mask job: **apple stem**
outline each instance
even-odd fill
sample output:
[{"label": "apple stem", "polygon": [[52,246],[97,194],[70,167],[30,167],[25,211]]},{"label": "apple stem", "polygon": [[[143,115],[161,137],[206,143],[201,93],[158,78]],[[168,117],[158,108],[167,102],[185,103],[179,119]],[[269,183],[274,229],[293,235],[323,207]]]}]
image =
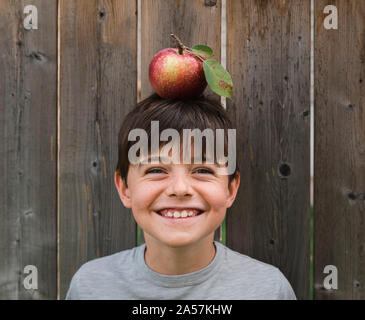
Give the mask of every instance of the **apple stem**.
[{"label": "apple stem", "polygon": [[180,55],[183,54],[183,50],[187,50],[188,51],[195,56],[201,61],[203,62],[205,61],[190,48],[185,46],[181,41],[175,34],[171,33],[170,36],[173,37],[176,42],[177,48],[178,48],[178,52]]},{"label": "apple stem", "polygon": [[187,48],[175,34],[171,33],[170,36],[173,37],[176,42],[177,48],[178,48],[178,52],[180,55],[183,54],[183,50]]}]

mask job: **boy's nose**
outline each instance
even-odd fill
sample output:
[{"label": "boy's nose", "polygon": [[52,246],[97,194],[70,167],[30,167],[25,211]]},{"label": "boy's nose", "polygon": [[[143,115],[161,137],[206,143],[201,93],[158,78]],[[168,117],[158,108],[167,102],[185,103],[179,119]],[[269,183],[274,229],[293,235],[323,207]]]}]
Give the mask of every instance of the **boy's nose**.
[{"label": "boy's nose", "polygon": [[176,176],[172,177],[171,182],[167,190],[166,189],[168,196],[173,196],[182,197],[187,196],[192,194],[190,185],[187,178],[183,175],[174,175]]}]

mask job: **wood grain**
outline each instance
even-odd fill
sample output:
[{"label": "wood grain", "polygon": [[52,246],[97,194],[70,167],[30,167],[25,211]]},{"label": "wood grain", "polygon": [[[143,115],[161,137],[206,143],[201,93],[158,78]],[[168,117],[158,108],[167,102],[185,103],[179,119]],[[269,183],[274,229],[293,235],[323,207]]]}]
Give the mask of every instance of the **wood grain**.
[{"label": "wood grain", "polygon": [[237,131],[237,162],[241,171],[241,184],[236,200],[227,218],[227,246],[235,250],[277,267],[282,271],[289,281],[299,299],[309,298],[309,251],[310,235],[309,231],[310,211],[310,121],[309,117],[310,59],[310,1],[288,0],[275,1],[261,0],[227,0],[227,69],[231,73],[235,87],[232,101],[227,100],[227,110],[236,121]]},{"label": "wood grain", "polygon": [[[57,150],[56,146],[57,140],[57,0],[46,1],[35,0],[31,2],[38,8],[38,29],[30,30],[23,29],[23,20],[26,16],[23,12],[25,1],[0,1],[0,51],[1,57],[0,76],[0,299],[55,299],[57,294],[57,243],[56,234],[57,210],[56,206],[57,186]],[[23,283],[25,276],[24,267],[28,265],[34,265],[38,271],[38,290],[25,290]]]},{"label": "wood grain", "polygon": [[121,202],[114,184],[114,172],[117,164],[118,142],[118,133],[123,118],[135,104],[137,100],[137,17],[136,1],[65,0],[60,2],[60,103],[59,207],[59,255],[60,297],[64,298],[72,276],[83,263],[92,259],[134,247],[136,243],[136,225],[130,210],[125,208]]},{"label": "wood grain", "polygon": [[[323,23],[327,15],[323,11],[328,1],[321,0],[315,2],[315,126],[314,200],[314,299],[365,299],[365,293],[365,231],[365,107],[364,103],[365,99],[365,1],[347,1],[343,0],[331,1],[331,4],[336,6],[338,11],[338,29],[325,30]],[[329,274],[322,273],[326,265],[335,265],[338,271],[338,290],[326,290],[323,285],[324,278]]]},{"label": "wood grain", "polygon": [[[148,76],[149,64],[155,54],[162,49],[170,47],[176,47],[174,41],[170,36],[171,33],[176,34],[185,45],[189,47],[199,44],[204,44],[210,46],[213,50],[215,60],[220,61],[221,31],[221,0],[211,1],[199,0],[195,1],[183,0],[170,1],[160,0],[153,0],[149,1],[141,1],[142,5],[141,12],[141,100],[152,94],[153,90],[149,82]],[[204,94],[220,101],[220,97],[214,93],[207,87]],[[218,228],[215,234],[215,240],[219,241],[220,231]],[[142,233],[141,242],[144,242],[143,231]]]}]

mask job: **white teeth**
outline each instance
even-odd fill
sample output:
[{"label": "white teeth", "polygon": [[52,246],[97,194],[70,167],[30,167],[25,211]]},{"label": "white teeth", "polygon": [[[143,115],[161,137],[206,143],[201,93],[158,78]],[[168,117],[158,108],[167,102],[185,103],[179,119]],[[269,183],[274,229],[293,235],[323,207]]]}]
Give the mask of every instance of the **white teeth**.
[{"label": "white teeth", "polygon": [[162,210],[162,213],[161,213],[163,216],[177,218],[184,218],[189,217],[196,216],[199,214],[194,211],[196,210],[187,210],[177,211],[170,210],[166,212],[165,210]]}]

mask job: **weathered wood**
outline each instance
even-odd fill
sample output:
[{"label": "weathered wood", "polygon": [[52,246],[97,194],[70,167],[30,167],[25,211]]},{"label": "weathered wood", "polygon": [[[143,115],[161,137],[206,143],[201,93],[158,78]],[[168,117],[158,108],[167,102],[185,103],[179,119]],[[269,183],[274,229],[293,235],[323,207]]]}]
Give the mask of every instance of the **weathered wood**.
[{"label": "weathered wood", "polygon": [[[57,241],[56,237],[57,207],[57,183],[57,31],[57,0],[48,1],[35,0],[31,3],[38,8],[38,30],[27,30],[23,28],[23,20],[26,16],[23,11],[25,5],[23,1],[0,1],[0,53],[1,57],[0,70],[0,237],[0,299],[55,299],[57,295]],[[38,271],[38,290],[25,290],[23,283],[25,276],[23,268],[28,265],[34,265]]]},{"label": "weathered wood", "polygon": [[136,243],[136,225],[129,209],[125,208],[121,202],[114,184],[114,174],[117,162],[119,128],[123,118],[137,101],[137,22],[136,1],[127,1],[69,0],[60,2],[60,100],[59,209],[59,255],[60,297],[64,298],[72,276],[83,263],[92,259],[134,247]]},{"label": "weathered wood", "polygon": [[310,135],[309,106],[310,70],[310,1],[290,0],[277,1],[237,0],[227,0],[227,68],[233,77],[234,89],[232,101],[227,100],[227,109],[236,121],[237,131],[237,162],[241,171],[241,184],[237,198],[227,218],[227,243],[228,247],[278,267],[288,279],[299,299],[309,298],[309,253],[310,235],[309,231],[310,211]]},{"label": "weathered wood", "polygon": [[[365,299],[365,253],[364,249],[365,237],[365,116],[364,104],[365,92],[365,2],[339,0],[330,2],[338,8],[338,30],[326,30],[323,25],[324,19],[328,14],[323,13],[328,1],[320,0],[315,2],[315,114],[314,208],[314,299]],[[322,273],[326,265],[335,265],[338,270],[338,290],[326,290],[323,285],[324,278],[329,274]]]},{"label": "weathered wood", "polygon": [[[175,42],[170,35],[172,33],[176,34],[185,45],[189,47],[199,44],[204,44],[210,46],[213,50],[215,60],[220,61],[221,31],[221,0],[209,1],[201,0],[197,1],[181,0],[172,1],[160,0],[152,0],[150,1],[141,1],[142,6],[141,11],[141,99],[145,98],[154,92],[149,82],[149,76],[148,72],[150,62],[155,54],[162,49],[170,47],[176,47]],[[220,100],[220,97],[214,93],[207,87],[203,94]],[[215,240],[219,241],[220,230],[215,231]],[[143,231],[141,234],[141,242],[144,242]]]}]

